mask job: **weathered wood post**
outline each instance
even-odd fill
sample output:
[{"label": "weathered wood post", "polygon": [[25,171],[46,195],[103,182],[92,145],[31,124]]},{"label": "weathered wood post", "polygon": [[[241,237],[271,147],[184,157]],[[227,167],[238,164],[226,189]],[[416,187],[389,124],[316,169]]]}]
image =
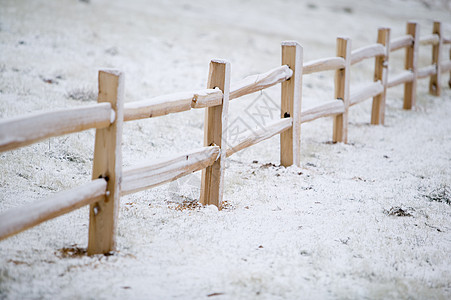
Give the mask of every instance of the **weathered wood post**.
[{"label": "weathered wood post", "polygon": [[220,147],[220,157],[213,164],[202,171],[200,202],[204,205],[214,205],[221,209],[222,205],[225,166],[226,160],[226,156],[228,113],[230,82],[230,62],[223,60],[212,60],[210,63],[209,75],[207,87],[212,89],[218,87],[223,93],[223,100],[221,105],[209,107],[205,110],[204,139],[204,146],[211,146],[215,145]]},{"label": "weathered wood post", "polygon": [[371,124],[384,124],[385,118],[385,113],[386,95],[388,78],[389,66],[390,42],[390,28],[379,28],[378,31],[377,43],[382,44],[385,48],[385,56],[377,56],[375,59],[375,66],[374,81],[378,81],[380,80],[384,88],[382,93],[373,97],[372,107]]},{"label": "weathered wood post", "polygon": [[[450,73],[449,75],[450,77],[449,78],[448,85],[451,89],[451,71],[450,69]],[[451,59],[451,49],[450,47],[449,56],[450,61]]]},{"label": "weathered wood post", "polygon": [[335,95],[335,99],[337,99],[344,102],[344,114],[339,114],[334,117],[333,130],[333,141],[347,143],[348,121],[349,100],[350,92],[349,87],[350,81],[351,51],[352,43],[350,38],[340,37],[337,40],[337,47],[336,52],[338,57],[344,58],[345,62],[345,67],[341,69],[336,70],[335,75],[335,89],[334,93]]},{"label": "weathered wood post", "polygon": [[406,70],[410,70],[413,74],[413,78],[411,82],[406,82],[404,86],[404,98],[403,109],[412,109],[416,104],[416,97],[417,75],[417,64],[419,44],[419,25],[414,22],[407,22],[407,33],[413,37],[413,42],[411,46],[407,47],[406,46],[405,68]]},{"label": "weathered wood post", "polygon": [[294,72],[289,80],[282,82],[281,87],[281,118],[292,118],[292,127],[280,134],[280,164],[285,167],[293,165],[300,166],[300,133],[301,125],[300,120],[302,96],[302,79],[303,57],[303,49],[296,41],[286,41],[282,43],[282,65],[286,65]]},{"label": "weathered wood post", "polygon": [[429,87],[429,93],[436,96],[440,96],[441,92],[441,88],[440,84],[441,80],[441,51],[443,43],[443,37],[442,32],[441,23],[436,20],[433,24],[433,34],[437,34],[439,38],[439,43],[432,46],[432,64],[436,64],[436,73],[430,77]]},{"label": "weathered wood post", "polygon": [[110,126],[106,128],[96,130],[92,179],[103,178],[107,181],[107,190],[105,199],[90,205],[90,217],[89,232],[88,255],[106,253],[115,250],[115,241],[120,198],[120,187],[122,176],[122,154],[121,147],[123,120],[124,84],[124,76],[121,72],[113,70],[101,70],[99,73],[99,86],[98,103],[107,102],[111,103],[112,110],[116,113],[112,117],[112,122]]}]

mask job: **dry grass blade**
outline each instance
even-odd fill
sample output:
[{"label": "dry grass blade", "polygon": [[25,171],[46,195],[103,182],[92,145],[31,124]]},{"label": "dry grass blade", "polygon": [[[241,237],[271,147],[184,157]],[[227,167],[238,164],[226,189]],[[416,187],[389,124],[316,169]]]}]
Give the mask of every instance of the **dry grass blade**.
[{"label": "dry grass blade", "polygon": [[447,203],[445,204],[451,205],[451,189],[448,185],[444,184],[439,187],[428,194],[423,196],[429,200],[429,201],[433,201],[443,203]]}]

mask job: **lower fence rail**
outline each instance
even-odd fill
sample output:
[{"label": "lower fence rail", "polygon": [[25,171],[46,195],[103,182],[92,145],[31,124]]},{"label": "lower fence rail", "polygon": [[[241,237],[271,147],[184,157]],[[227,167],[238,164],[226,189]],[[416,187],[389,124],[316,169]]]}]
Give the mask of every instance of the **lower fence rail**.
[{"label": "lower fence rail", "polygon": [[451,71],[451,61],[449,61],[441,63],[441,73],[443,73]]},{"label": "lower fence rail", "polygon": [[357,89],[351,92],[350,97],[350,106],[352,106],[361,102],[367,99],[375,96],[383,92],[384,91],[384,87],[380,81],[376,81],[376,82],[371,83]]},{"label": "lower fence rail", "polygon": [[203,169],[211,165],[219,158],[220,150],[220,146],[211,146],[209,147],[204,147],[200,149],[181,154],[176,155],[170,158],[154,162],[148,162],[124,170],[121,191],[121,195],[125,195],[133,193],[163,184],[172,181],[189,174]]},{"label": "lower fence rail", "polygon": [[292,118],[285,118],[278,120],[274,121],[263,127],[255,130],[255,131],[251,130],[247,131],[244,135],[246,136],[242,140],[235,145],[227,149],[227,157],[228,157],[239,151],[256,144],[262,141],[270,138],[285,131],[292,127]]},{"label": "lower fence rail", "polygon": [[403,83],[410,82],[414,79],[414,75],[412,71],[408,70],[409,71],[404,71],[392,77],[389,77],[389,79],[387,83],[387,86],[388,88],[396,86]]},{"label": "lower fence rail", "polygon": [[301,123],[309,122],[319,118],[340,114],[344,113],[345,110],[343,101],[342,102],[340,99],[327,101],[319,105],[311,107],[301,112]]},{"label": "lower fence rail", "polygon": [[44,222],[70,212],[77,209],[101,200],[105,197],[107,184],[106,179],[96,179],[86,184],[70,190],[58,193],[45,200],[41,200],[27,206],[13,208],[5,212],[0,215],[0,240],[16,234]]},{"label": "lower fence rail", "polygon": [[417,71],[417,78],[420,79],[424,78],[429,77],[432,75],[437,74],[437,68],[435,64],[433,65],[432,65],[420,68]]}]

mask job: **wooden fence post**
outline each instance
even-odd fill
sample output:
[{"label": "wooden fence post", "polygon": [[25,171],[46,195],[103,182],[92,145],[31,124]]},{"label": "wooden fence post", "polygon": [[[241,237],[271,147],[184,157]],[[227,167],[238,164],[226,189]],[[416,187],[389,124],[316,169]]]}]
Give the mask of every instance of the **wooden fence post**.
[{"label": "wooden fence post", "polygon": [[441,69],[440,65],[441,61],[441,52],[443,41],[442,31],[441,27],[441,23],[436,20],[433,24],[433,34],[437,34],[439,37],[439,43],[432,46],[432,64],[436,64],[436,73],[430,77],[429,87],[429,93],[436,96],[440,96],[441,92],[441,88],[440,84],[441,80]]},{"label": "wooden fence post", "polygon": [[122,153],[121,148],[123,117],[124,87],[124,76],[122,72],[111,70],[101,70],[99,73],[99,86],[98,103],[109,102],[114,110],[114,120],[110,126],[106,128],[96,130],[92,179],[103,178],[107,181],[107,190],[105,199],[90,205],[90,217],[89,232],[88,255],[106,253],[115,250],[115,240],[120,197],[120,187],[122,176]]},{"label": "wooden fence post", "polygon": [[334,117],[333,130],[333,141],[347,143],[348,120],[349,100],[350,91],[349,90],[350,78],[351,56],[351,50],[352,44],[351,39],[343,37],[339,37],[337,40],[337,56],[345,59],[345,68],[336,70],[335,75],[335,99],[343,101],[344,105],[344,114],[339,114]]},{"label": "wooden fence post", "polygon": [[403,109],[411,109],[415,106],[416,102],[416,97],[417,75],[417,63],[419,44],[419,24],[412,22],[407,22],[407,33],[413,37],[413,42],[411,46],[407,47],[406,46],[405,68],[406,70],[410,70],[413,74],[413,78],[411,82],[406,82],[404,86],[404,100]]},{"label": "wooden fence post", "polygon": [[385,48],[386,53],[385,56],[377,56],[375,59],[375,66],[374,81],[378,81],[380,80],[384,88],[383,92],[373,97],[372,110],[371,120],[371,124],[384,124],[385,118],[385,113],[386,95],[388,78],[389,66],[390,42],[390,28],[379,28],[378,31],[377,43],[382,44]]},{"label": "wooden fence post", "polygon": [[[451,69],[450,72],[449,76],[450,76],[448,83],[449,88],[451,88]],[[449,56],[450,61],[451,59],[451,49],[450,47]]]},{"label": "wooden fence post", "polygon": [[225,165],[226,159],[228,112],[230,84],[230,62],[223,60],[212,60],[210,63],[209,75],[207,88],[213,88],[218,87],[223,93],[223,100],[221,105],[209,107],[205,110],[204,139],[204,146],[211,146],[215,145],[220,147],[220,157],[213,164],[202,171],[200,202],[204,205],[214,205],[221,209],[222,205]]},{"label": "wooden fence post", "polygon": [[282,82],[281,87],[281,118],[292,118],[292,127],[280,134],[280,164],[285,167],[293,165],[300,166],[300,132],[301,124],[300,120],[302,96],[302,79],[303,57],[303,49],[296,41],[286,41],[282,43],[282,65],[286,65],[294,72],[289,80]]}]

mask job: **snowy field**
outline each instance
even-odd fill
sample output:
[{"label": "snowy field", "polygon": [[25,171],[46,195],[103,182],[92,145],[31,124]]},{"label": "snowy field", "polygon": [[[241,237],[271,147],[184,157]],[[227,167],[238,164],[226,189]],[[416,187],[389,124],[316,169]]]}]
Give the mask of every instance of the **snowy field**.
[{"label": "snowy field", "polygon": [[[331,144],[332,122],[329,118],[302,125],[301,167],[279,168],[279,138],[275,137],[229,158],[226,174],[223,210],[196,205],[201,174],[196,173],[171,184],[121,198],[117,241],[119,250],[109,255],[85,256],[88,234],[88,207],[75,211],[0,242],[0,299],[381,299],[451,299],[451,92],[447,84],[450,74],[443,74],[441,98],[428,95],[428,80],[419,80],[417,106],[413,111],[402,110],[402,86],[388,90],[386,126],[370,126],[371,100],[350,109],[349,144]],[[224,58],[231,62],[232,82],[280,65],[280,41],[297,40],[304,48],[304,61],[335,55],[336,36],[350,36],[354,49],[375,42],[378,26],[392,27],[392,38],[404,35],[407,20],[419,21],[421,36],[431,34],[433,20],[441,20],[447,37],[451,37],[451,5],[449,1],[382,0],[266,1],[249,0],[215,1],[0,0],[0,119],[36,111],[79,106],[95,102],[97,90],[97,72],[101,67],[116,68],[125,72],[126,101],[135,101],[174,92],[206,88],[209,59]],[[59,191],[75,187],[90,180],[94,140],[94,130],[48,140],[12,151],[0,153],[0,213],[12,207],[26,205]],[[140,160],[157,158],[203,146],[203,110],[198,110],[160,118],[125,123],[123,143],[124,166],[128,166]],[[260,98],[277,106],[281,88],[275,87],[231,102],[229,123],[238,124],[233,130],[259,126],[248,114]],[[306,105],[333,98],[333,72],[304,76],[303,101]],[[352,88],[373,78],[374,61],[369,61],[352,68]],[[403,63],[403,51],[390,57],[392,71],[401,70]],[[420,66],[430,65],[431,47],[421,47]]]}]

